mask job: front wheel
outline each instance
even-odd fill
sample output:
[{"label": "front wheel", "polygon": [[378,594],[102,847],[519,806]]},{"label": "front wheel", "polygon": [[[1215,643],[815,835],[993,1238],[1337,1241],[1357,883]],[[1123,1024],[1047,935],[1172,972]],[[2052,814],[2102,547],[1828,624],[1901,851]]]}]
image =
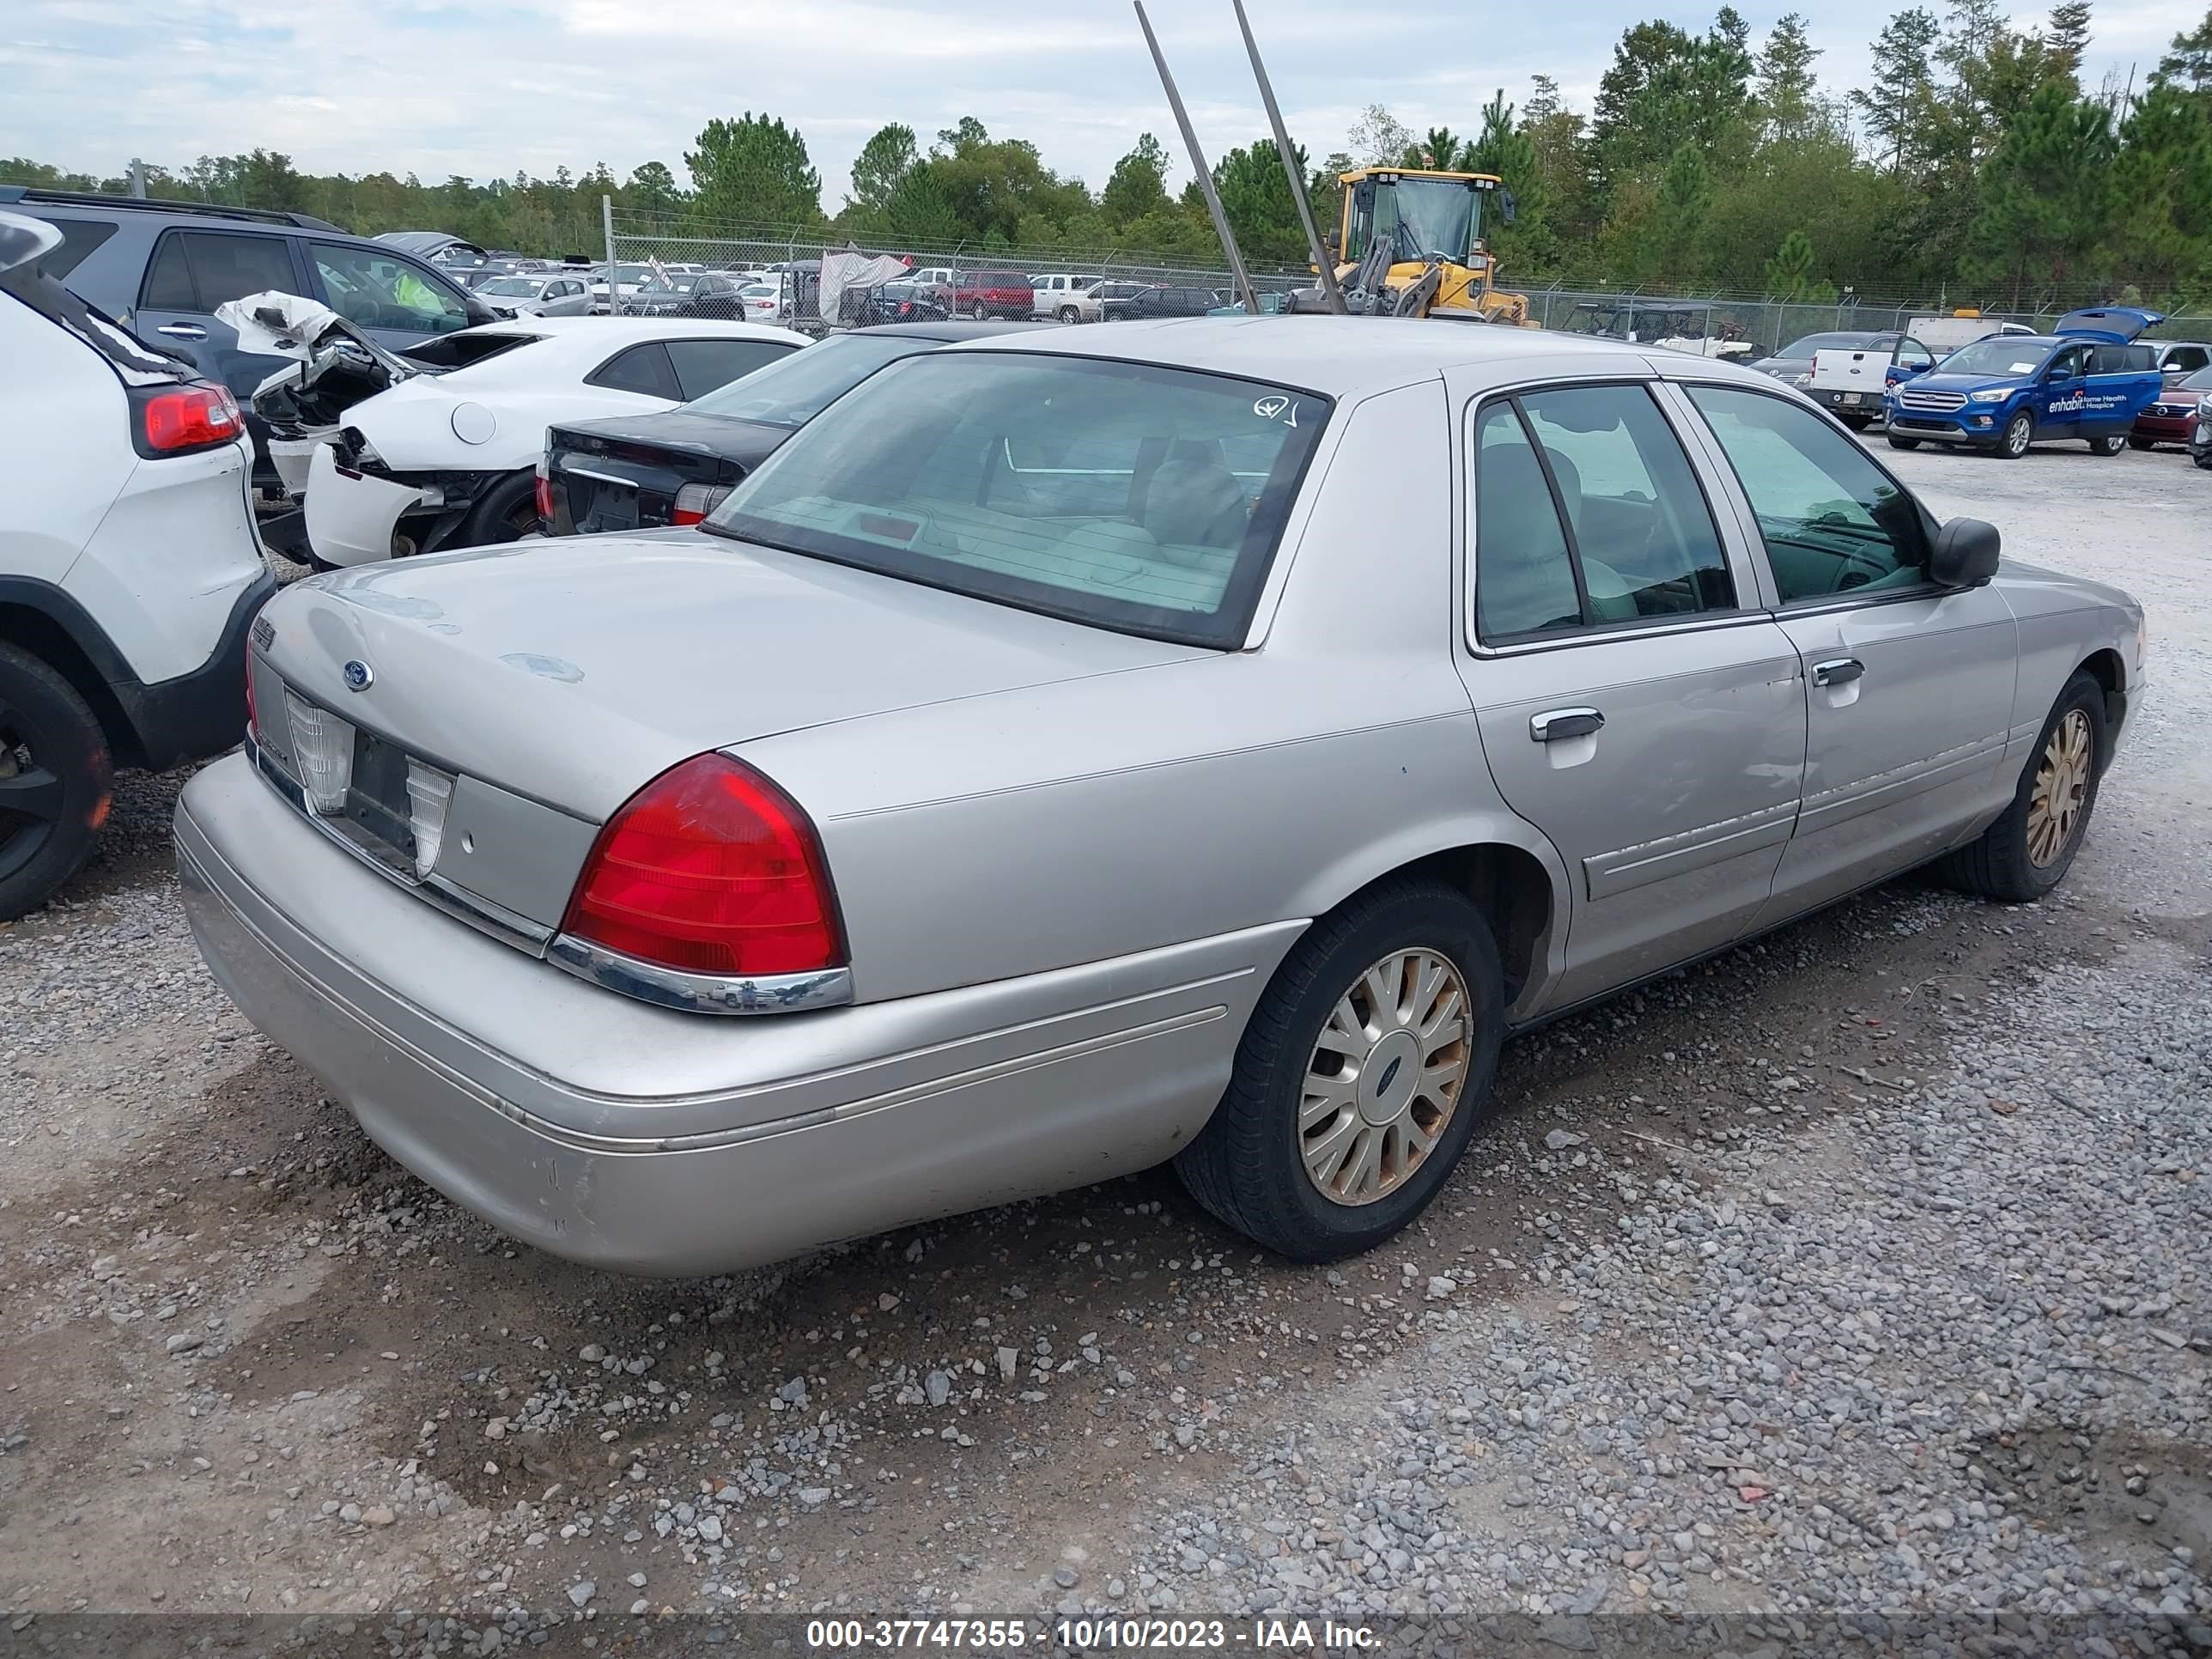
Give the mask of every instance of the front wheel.
[{"label": "front wheel", "polygon": [[83,866],[111,805],[112,766],[104,735],[96,718],[70,683],[46,662],[18,647],[0,643],[0,922],[13,921],[46,902]]},{"label": "front wheel", "polygon": [[[2127,446],[2129,441],[2124,434],[2113,433],[2096,435],[2087,439],[2088,448],[2094,454],[2106,458],[2118,456]],[[2146,442],[2142,447],[2149,447]]]},{"label": "front wheel", "polygon": [[2028,452],[2033,435],[2033,421],[2025,410],[2014,415],[2008,423],[1994,452],[2002,459],[2015,459],[2023,458]]},{"label": "front wheel", "polygon": [[1240,1042],[1229,1091],[1176,1165],[1191,1195],[1222,1221],[1280,1255],[1303,1261],[1327,1261],[1377,1246],[1405,1227],[1436,1197],[1466,1149],[1489,1094],[1504,1032],[1504,983],[1496,946],[1480,911],[1463,893],[1435,882],[1399,877],[1375,885],[1316,922],[1285,959],[1257,1005]]},{"label": "front wheel", "polygon": [[1895,450],[1911,451],[1920,448],[1922,441],[1917,439],[1891,434],[1887,439],[1888,445]]},{"label": "front wheel", "polygon": [[1058,319],[1063,325],[1075,325],[1080,321],[1080,313],[1079,309],[1073,306],[1066,306],[1060,308],[1058,313]]},{"label": "front wheel", "polygon": [[2047,720],[2008,809],[1978,840],[1948,855],[1941,867],[1944,877],[1967,891],[2013,902],[2032,902],[2047,894],[2065,876],[2084,839],[2095,804],[2109,737],[2104,690],[2094,677],[2083,671],[2069,679]]}]

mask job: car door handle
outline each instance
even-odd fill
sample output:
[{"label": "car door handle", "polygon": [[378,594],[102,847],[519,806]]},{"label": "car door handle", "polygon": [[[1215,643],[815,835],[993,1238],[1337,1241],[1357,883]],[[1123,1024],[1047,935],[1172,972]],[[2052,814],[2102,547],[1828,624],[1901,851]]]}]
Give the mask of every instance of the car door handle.
[{"label": "car door handle", "polygon": [[156,331],[175,338],[193,341],[204,341],[208,337],[206,329],[199,325],[179,323],[158,325]]},{"label": "car door handle", "polygon": [[1532,741],[1547,743],[1593,735],[1605,726],[1605,716],[1595,708],[1577,708],[1550,711],[1532,716],[1528,726]]},{"label": "car door handle", "polygon": [[1863,662],[1855,659],[1842,659],[1815,664],[1813,672],[1815,684],[1825,686],[1838,686],[1852,683],[1863,678],[1866,671]]}]

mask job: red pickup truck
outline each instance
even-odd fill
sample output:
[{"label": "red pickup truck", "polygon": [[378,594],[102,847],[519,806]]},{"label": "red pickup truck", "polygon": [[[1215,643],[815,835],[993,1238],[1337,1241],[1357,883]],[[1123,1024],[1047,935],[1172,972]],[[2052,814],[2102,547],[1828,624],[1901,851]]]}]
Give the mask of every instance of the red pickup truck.
[{"label": "red pickup truck", "polygon": [[1036,297],[1030,276],[1013,270],[962,270],[957,273],[956,285],[951,290],[951,309],[956,316],[981,319],[992,318],[1026,320],[1031,318]]}]

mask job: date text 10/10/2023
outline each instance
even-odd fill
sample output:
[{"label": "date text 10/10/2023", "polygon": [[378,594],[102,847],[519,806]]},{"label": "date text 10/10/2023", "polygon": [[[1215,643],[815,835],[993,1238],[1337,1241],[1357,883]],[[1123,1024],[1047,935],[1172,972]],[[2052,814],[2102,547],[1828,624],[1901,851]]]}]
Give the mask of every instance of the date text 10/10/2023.
[{"label": "date text 10/10/2023", "polygon": [[1321,1620],[1270,1619],[1237,1622],[1218,1620],[1113,1618],[1109,1616],[1032,1623],[1021,1620],[939,1619],[819,1620],[808,1622],[806,1644],[813,1650],[898,1650],[1014,1654],[1033,1645],[1094,1652],[1114,1650],[1168,1651],[1235,1650],[1322,1653],[1374,1651],[1382,1644],[1380,1634],[1368,1626]]}]

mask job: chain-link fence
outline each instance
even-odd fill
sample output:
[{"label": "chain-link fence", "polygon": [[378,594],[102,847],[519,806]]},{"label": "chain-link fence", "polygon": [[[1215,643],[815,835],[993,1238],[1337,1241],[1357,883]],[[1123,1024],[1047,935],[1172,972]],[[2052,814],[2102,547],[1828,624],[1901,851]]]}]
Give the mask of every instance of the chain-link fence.
[{"label": "chain-link fence", "polygon": [[[1501,287],[1528,295],[1533,322],[1555,330],[1747,343],[1753,356],[1767,355],[1808,335],[1824,332],[1908,331],[1915,317],[1946,317],[1973,303],[1962,295],[1849,294],[1834,301],[1812,302],[1739,294],[1569,287],[1512,282],[1509,272]],[[672,216],[609,209],[605,257],[624,287],[654,283],[655,272],[760,274],[760,284],[775,289],[775,308],[750,313],[753,318],[812,330],[890,319],[882,301],[856,295],[836,318],[822,318],[808,280],[822,257],[851,246],[784,227],[696,224]],[[1178,261],[1152,252],[1111,247],[1027,246],[1017,251],[971,241],[922,241],[861,248],[902,258],[910,270],[906,283],[924,294],[926,306],[987,316],[1013,314],[984,279],[994,273],[1206,290],[1224,304],[1236,299],[1227,265],[1197,258]],[[1984,315],[2045,332],[2068,310],[2114,301],[2110,295],[2083,293],[2067,303],[2027,309],[1984,307]],[[1305,265],[1249,264],[1255,288],[1264,294],[1308,287],[1314,279]],[[2151,338],[2212,340],[2212,315],[2175,315],[2151,332]],[[1058,315],[1062,309],[1047,299],[1039,314]]]}]

